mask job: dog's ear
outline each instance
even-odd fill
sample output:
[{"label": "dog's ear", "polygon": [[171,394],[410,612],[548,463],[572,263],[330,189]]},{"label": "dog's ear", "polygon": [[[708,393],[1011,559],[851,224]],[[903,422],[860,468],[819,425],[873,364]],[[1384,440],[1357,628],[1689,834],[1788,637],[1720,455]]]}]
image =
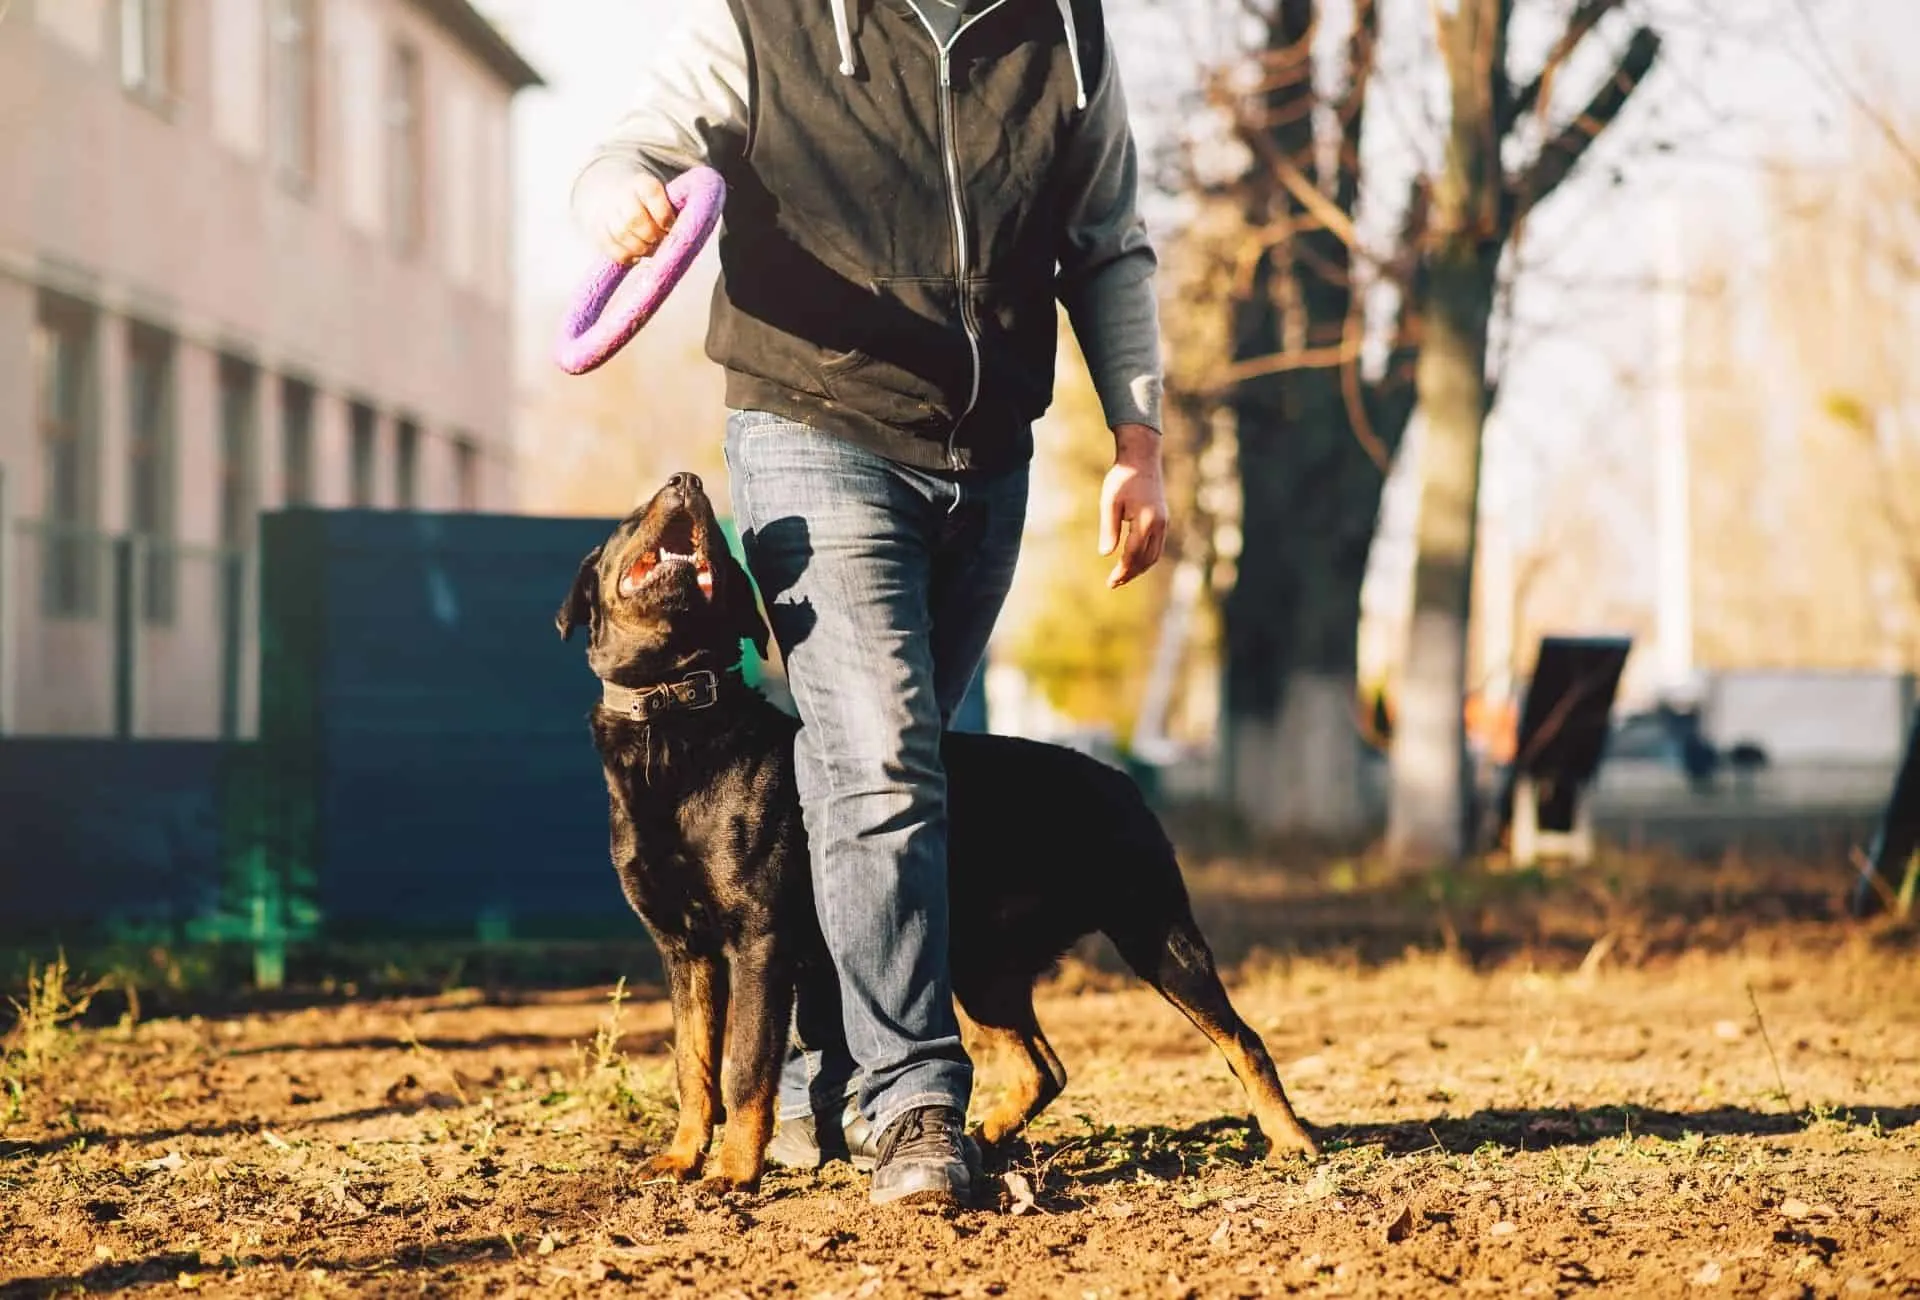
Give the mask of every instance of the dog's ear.
[{"label": "dog's ear", "polygon": [[568,641],[577,626],[593,624],[599,597],[598,565],[602,555],[602,547],[596,545],[581,561],[566,598],[556,613],[555,624],[561,638]]},{"label": "dog's ear", "polygon": [[749,575],[734,557],[730,549],[720,548],[717,597],[722,603],[722,613],[730,620],[737,637],[751,641],[762,661],[768,658],[770,631],[757,605],[754,585]]}]

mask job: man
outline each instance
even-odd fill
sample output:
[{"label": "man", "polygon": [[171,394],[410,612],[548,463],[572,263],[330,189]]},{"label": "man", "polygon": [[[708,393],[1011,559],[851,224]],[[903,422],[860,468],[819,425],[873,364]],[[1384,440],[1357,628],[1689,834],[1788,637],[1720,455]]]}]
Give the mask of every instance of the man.
[{"label": "man", "polygon": [[1115,459],[1102,490],[1100,552],[1118,555],[1108,585],[1121,586],[1158,560],[1167,526],[1159,447],[1160,358],[1151,249],[1136,209],[1138,159],[1099,0],[732,0],[691,5],[645,79],[637,102],[576,178],[572,201],[577,224],[619,261],[647,256],[674,221],[662,180],[698,163],[716,167],[730,184],[706,351],[725,369],[729,418],[725,448],[744,553],[766,605],[801,721],[795,759],[819,917],[835,970],[802,973],[771,1158],[811,1168],[838,1150],[873,1166],[871,1200],[966,1201],[976,1174],[963,1129],[973,1070],[961,1043],[947,973],[945,788],[937,741],[977,671],[1012,578],[1025,517],[1032,425],[1052,400],[1057,299],[1066,306],[1115,436]]}]

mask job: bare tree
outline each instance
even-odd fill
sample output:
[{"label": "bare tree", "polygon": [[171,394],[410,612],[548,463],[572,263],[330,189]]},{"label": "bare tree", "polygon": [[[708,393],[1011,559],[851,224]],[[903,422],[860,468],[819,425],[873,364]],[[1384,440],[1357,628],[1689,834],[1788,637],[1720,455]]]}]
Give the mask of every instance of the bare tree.
[{"label": "bare tree", "polygon": [[[1507,43],[1515,0],[1466,0],[1430,7],[1449,99],[1439,166],[1406,165],[1429,131],[1417,107],[1432,60],[1384,66],[1383,0],[1243,0],[1238,8],[1252,47],[1208,83],[1208,97],[1240,147],[1240,164],[1223,179],[1192,163],[1183,179],[1188,192],[1233,211],[1240,233],[1223,299],[1231,327],[1229,364],[1169,378],[1226,399],[1234,413],[1242,490],[1238,571],[1225,607],[1225,751],[1232,798],[1258,828],[1352,838],[1368,829],[1355,686],[1360,597],[1387,473],[1419,399],[1428,422],[1412,642],[1395,743],[1394,844],[1404,857],[1452,857],[1463,846],[1465,783],[1463,693],[1481,430],[1489,406],[1488,341],[1504,254],[1535,207],[1559,187],[1652,69],[1660,43],[1650,28],[1635,29],[1596,92],[1561,122],[1556,84],[1602,31],[1620,22],[1621,0],[1576,0],[1538,71],[1518,82],[1508,74]],[[1401,156],[1373,146],[1375,123],[1384,117],[1402,142]]]},{"label": "bare tree", "polygon": [[[1431,210],[1421,251],[1427,278],[1417,387],[1424,423],[1412,614],[1393,749],[1388,854],[1400,865],[1447,864],[1462,858],[1468,848],[1471,796],[1463,711],[1483,432],[1495,389],[1487,367],[1503,255],[1518,238],[1530,213],[1568,178],[1599,134],[1615,121],[1654,66],[1661,42],[1651,27],[1636,27],[1600,85],[1563,126],[1548,126],[1557,77],[1576,53],[1622,5],[1622,0],[1579,0],[1537,74],[1517,83],[1509,73],[1508,44],[1516,0],[1461,0],[1451,9],[1433,5],[1432,18],[1445,67],[1450,115],[1443,162],[1431,184]],[[1532,136],[1540,142],[1523,161],[1512,161]]]},{"label": "bare tree", "polygon": [[[1196,161],[1213,141],[1190,142],[1181,187],[1199,203],[1213,253],[1211,279],[1168,304],[1174,344],[1168,391],[1200,423],[1210,403],[1231,409],[1239,482],[1231,589],[1223,601],[1225,793],[1256,830],[1352,840],[1368,831],[1356,697],[1356,645],[1361,592],[1385,477],[1411,412],[1420,262],[1367,248],[1358,226],[1364,189],[1362,153],[1380,54],[1380,6],[1373,0],[1355,0],[1345,40],[1332,53],[1316,54],[1323,7],[1315,0],[1249,0],[1244,6],[1254,48],[1207,80],[1204,101],[1236,145],[1239,162],[1221,177]],[[1423,183],[1404,175],[1398,235],[1385,244],[1409,250],[1420,241],[1425,211]]]}]

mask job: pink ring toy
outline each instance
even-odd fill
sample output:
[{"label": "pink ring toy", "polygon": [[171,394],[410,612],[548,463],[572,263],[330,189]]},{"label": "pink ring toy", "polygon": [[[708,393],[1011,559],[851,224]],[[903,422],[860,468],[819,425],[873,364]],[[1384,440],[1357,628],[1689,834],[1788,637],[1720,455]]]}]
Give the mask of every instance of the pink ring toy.
[{"label": "pink ring toy", "polygon": [[[726,186],[717,170],[695,166],[667,183],[667,192],[679,215],[654,253],[632,265],[608,261],[580,291],[566,317],[555,355],[560,368],[573,375],[585,374],[605,363],[638,333],[681,280],[716,228],[724,205]],[[613,296],[632,271],[639,275],[630,305],[611,316],[602,315]]]}]

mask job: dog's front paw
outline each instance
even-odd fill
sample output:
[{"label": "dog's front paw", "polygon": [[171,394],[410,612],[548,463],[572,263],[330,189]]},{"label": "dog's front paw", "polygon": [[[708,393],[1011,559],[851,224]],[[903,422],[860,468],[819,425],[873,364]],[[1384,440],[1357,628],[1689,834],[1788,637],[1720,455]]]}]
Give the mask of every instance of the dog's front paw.
[{"label": "dog's front paw", "polygon": [[716,1172],[701,1180],[697,1189],[703,1196],[724,1200],[739,1196],[753,1195],[759,1191],[760,1175],[756,1173],[748,1177],[738,1177],[722,1172]]},{"label": "dog's front paw", "polygon": [[1267,1163],[1282,1164],[1301,1159],[1312,1160],[1318,1158],[1322,1153],[1320,1146],[1304,1127],[1296,1124],[1290,1128],[1282,1126],[1278,1132],[1269,1135],[1269,1149],[1266,1157]]},{"label": "dog's front paw", "polygon": [[982,1169],[989,1172],[1000,1172],[1023,1157],[1031,1155],[1031,1148],[1017,1131],[1003,1134],[996,1138],[990,1138],[982,1125],[977,1124],[969,1128],[967,1136],[974,1146]]},{"label": "dog's front paw", "polygon": [[716,1164],[706,1182],[720,1191],[750,1193],[757,1191],[764,1171],[764,1161],[758,1152],[750,1149],[743,1151],[723,1143]]},{"label": "dog's front paw", "polygon": [[643,1167],[644,1174],[650,1180],[669,1179],[681,1182],[691,1181],[699,1175],[703,1162],[700,1154],[689,1155],[670,1150],[647,1161]]}]

